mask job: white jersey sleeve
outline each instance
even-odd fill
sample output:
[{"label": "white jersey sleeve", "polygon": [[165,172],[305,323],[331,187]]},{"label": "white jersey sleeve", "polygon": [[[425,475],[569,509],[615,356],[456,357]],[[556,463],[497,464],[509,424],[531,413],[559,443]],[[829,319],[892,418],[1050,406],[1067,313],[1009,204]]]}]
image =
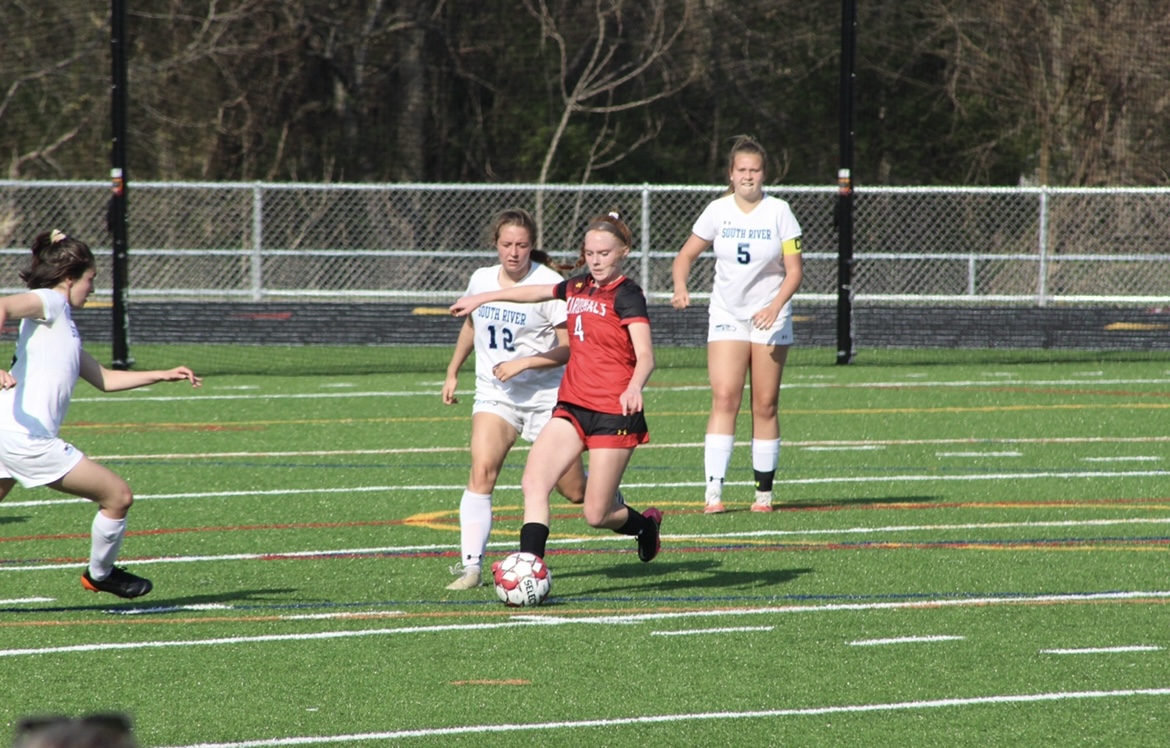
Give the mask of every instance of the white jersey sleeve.
[{"label": "white jersey sleeve", "polygon": [[[558,346],[555,326],[564,324],[567,318],[565,301],[552,300],[534,304],[497,302],[480,306],[471,316],[474,332],[474,348],[476,360],[476,399],[506,403],[524,409],[549,410],[555,405],[563,367],[527,370],[506,382],[500,382],[491,372],[497,363],[546,352]],[[499,277],[501,265],[476,270],[469,283],[467,295],[500,289]],[[544,265],[533,263],[531,271],[518,285],[552,285],[563,280],[562,276]]]},{"label": "white jersey sleeve", "polygon": [[14,388],[0,392],[0,429],[44,437],[56,437],[67,413],[73,389],[79,375],[81,343],[66,297],[61,293],[48,289],[37,289],[31,292],[40,297],[44,308],[41,318],[21,320],[14,359],[11,372],[17,383]]},{"label": "white jersey sleeve", "polygon": [[731,194],[711,202],[695,222],[691,233],[712,243],[716,261],[715,278],[710,305],[727,311],[737,319],[748,319],[775,299],[785,275],[783,260],[786,245],[798,247],[801,229],[787,202],[772,196],[765,196],[749,214],[741,211]]}]

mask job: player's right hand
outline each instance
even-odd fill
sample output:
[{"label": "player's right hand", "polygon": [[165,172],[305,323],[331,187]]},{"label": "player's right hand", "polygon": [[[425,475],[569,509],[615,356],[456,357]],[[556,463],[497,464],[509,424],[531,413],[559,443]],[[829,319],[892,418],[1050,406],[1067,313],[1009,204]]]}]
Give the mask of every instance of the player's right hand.
[{"label": "player's right hand", "polygon": [[689,292],[685,289],[680,290],[675,290],[671,300],[672,306],[676,309],[683,309],[689,307]]},{"label": "player's right hand", "polygon": [[458,400],[455,394],[457,386],[457,377],[452,376],[448,376],[442,388],[442,399],[444,403],[448,405],[457,404]]}]

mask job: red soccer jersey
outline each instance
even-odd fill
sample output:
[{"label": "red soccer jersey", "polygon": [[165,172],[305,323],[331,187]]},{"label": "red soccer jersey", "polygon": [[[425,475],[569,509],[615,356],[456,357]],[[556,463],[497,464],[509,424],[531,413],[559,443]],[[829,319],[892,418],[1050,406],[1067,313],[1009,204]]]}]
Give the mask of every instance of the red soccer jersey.
[{"label": "red soccer jersey", "polygon": [[623,275],[604,286],[598,286],[590,274],[568,278],[555,287],[555,296],[567,302],[568,325],[570,354],[558,395],[559,400],[603,413],[622,414],[619,397],[629,385],[636,363],[635,351],[626,326],[636,322],[649,323],[645,294],[637,284]]}]

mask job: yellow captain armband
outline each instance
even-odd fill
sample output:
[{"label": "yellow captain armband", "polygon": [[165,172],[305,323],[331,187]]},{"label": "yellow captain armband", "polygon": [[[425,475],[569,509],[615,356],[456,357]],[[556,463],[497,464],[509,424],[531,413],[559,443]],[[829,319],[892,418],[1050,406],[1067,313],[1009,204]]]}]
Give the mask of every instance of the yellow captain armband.
[{"label": "yellow captain armband", "polygon": [[782,243],[782,255],[800,254],[802,250],[802,246],[801,237],[795,237],[795,238],[787,240]]}]

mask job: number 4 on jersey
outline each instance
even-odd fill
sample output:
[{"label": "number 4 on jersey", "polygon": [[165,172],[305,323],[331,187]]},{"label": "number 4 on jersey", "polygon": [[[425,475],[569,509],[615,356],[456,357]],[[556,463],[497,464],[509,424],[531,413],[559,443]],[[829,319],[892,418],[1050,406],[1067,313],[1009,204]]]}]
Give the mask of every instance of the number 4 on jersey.
[{"label": "number 4 on jersey", "polygon": [[575,319],[573,333],[580,341],[584,342],[585,338],[585,334],[582,321],[582,316],[578,315]]}]

